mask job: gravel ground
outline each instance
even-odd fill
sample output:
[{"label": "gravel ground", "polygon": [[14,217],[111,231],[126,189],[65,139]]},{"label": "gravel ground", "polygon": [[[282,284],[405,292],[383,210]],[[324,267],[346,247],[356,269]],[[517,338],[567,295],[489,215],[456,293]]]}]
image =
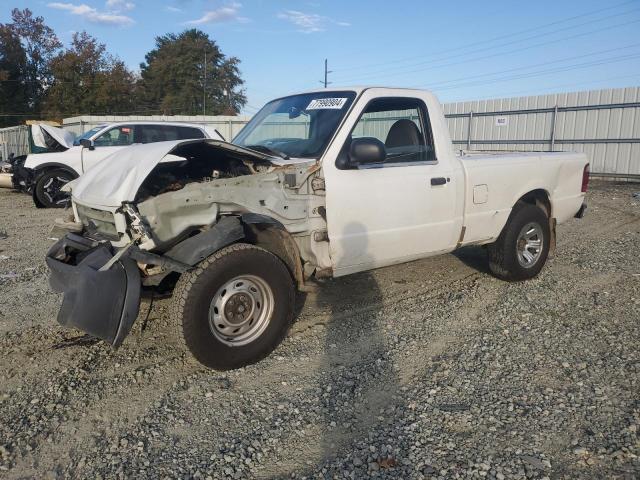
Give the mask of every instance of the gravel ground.
[{"label": "gravel ground", "polygon": [[0,478],[453,478],[640,478],[640,201],[631,198],[640,186],[607,184],[593,185],[587,218],[560,225],[558,251],[535,281],[509,284],[489,276],[483,249],[478,248],[327,282],[318,292],[300,299],[301,313],[290,335],[271,357],[256,365],[228,373],[208,372],[180,353],[167,318],[169,300],[142,303],[141,317],[150,316],[145,330],[141,319],[118,352],[57,326],[55,319],[61,298],[49,291],[43,257],[50,243],[46,234],[59,211],[36,210],[27,196],[0,191]]}]

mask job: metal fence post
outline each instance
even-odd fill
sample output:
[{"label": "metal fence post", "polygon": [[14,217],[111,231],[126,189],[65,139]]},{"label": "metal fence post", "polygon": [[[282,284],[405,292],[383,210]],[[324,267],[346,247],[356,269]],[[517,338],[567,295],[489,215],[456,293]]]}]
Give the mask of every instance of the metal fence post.
[{"label": "metal fence post", "polygon": [[471,150],[471,143],[472,134],[473,110],[471,110],[469,114],[468,132],[467,139],[467,150]]},{"label": "metal fence post", "polygon": [[558,112],[558,106],[556,103],[552,116],[551,138],[550,145],[550,151],[554,151],[556,135],[556,119]]}]

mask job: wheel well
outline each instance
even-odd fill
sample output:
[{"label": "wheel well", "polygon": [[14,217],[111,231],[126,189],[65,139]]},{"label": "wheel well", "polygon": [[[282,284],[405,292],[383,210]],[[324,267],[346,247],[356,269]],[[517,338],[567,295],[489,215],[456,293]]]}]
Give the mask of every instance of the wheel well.
[{"label": "wheel well", "polygon": [[78,173],[70,167],[60,164],[48,163],[41,165],[37,166],[34,170],[35,178],[37,178],[47,172],[54,170],[63,170],[68,173],[72,175],[74,179],[79,177]]},{"label": "wheel well", "polygon": [[517,201],[538,206],[542,208],[546,211],[549,220],[550,236],[551,234],[550,243],[550,251],[554,253],[556,246],[556,220],[552,214],[552,207],[548,193],[542,189],[537,189],[527,193]]},{"label": "wheel well", "polygon": [[521,202],[534,205],[538,205],[546,211],[548,217],[551,218],[552,216],[552,206],[548,194],[545,190],[541,189],[537,189],[529,192],[522,196],[517,202]]},{"label": "wheel well", "polygon": [[289,233],[284,229],[272,223],[242,223],[245,230],[245,237],[248,242],[252,244],[260,247],[274,254],[284,262],[298,286],[300,288],[304,286],[304,279],[299,250],[295,242]]}]

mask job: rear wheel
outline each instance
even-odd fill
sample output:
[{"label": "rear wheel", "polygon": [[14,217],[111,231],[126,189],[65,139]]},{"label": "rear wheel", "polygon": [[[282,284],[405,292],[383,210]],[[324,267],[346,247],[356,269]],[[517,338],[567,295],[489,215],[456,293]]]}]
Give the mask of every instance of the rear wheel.
[{"label": "rear wheel", "polygon": [[69,193],[61,191],[62,187],[75,178],[72,173],[62,169],[53,169],[46,171],[40,175],[36,181],[34,192],[34,198],[36,206],[44,208],[63,208],[69,205],[70,199]]},{"label": "rear wheel", "polygon": [[550,233],[549,220],[546,212],[540,206],[523,203],[518,203],[513,210],[506,225],[495,243],[488,246],[489,263],[491,271],[499,278],[511,281],[525,280],[535,277],[542,269],[547,259],[550,245]]},{"label": "rear wheel", "polygon": [[218,370],[229,370],[257,362],[273,351],[286,335],[293,318],[295,295],[294,283],[288,269],[280,259],[264,249],[248,244],[234,244],[223,249],[204,260],[194,271],[183,274],[176,286],[174,292],[172,317],[185,346],[198,361],[207,367]]}]

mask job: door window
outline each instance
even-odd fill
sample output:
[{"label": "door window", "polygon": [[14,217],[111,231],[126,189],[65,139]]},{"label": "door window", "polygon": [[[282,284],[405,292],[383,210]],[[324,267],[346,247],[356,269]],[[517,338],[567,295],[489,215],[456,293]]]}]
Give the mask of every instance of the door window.
[{"label": "door window", "polygon": [[194,139],[205,138],[203,131],[197,128],[193,127],[183,127],[179,126],[181,127],[176,127],[178,132],[179,139]]},{"label": "door window", "polygon": [[139,126],[140,132],[140,143],[154,143],[158,142],[176,140],[179,138],[178,134],[177,127],[165,125],[157,125],[154,124],[150,125],[143,125]]},{"label": "door window", "polygon": [[101,135],[94,140],[94,146],[98,147],[107,146],[125,146],[133,144],[133,127],[129,126],[119,126],[111,129]]},{"label": "door window", "polygon": [[375,138],[384,143],[386,152],[385,164],[432,161],[436,160],[432,134],[428,118],[426,107],[421,100],[410,98],[381,98],[372,101],[368,104],[352,132],[350,139],[365,137]]},{"label": "door window", "polygon": [[139,142],[144,143],[151,143],[176,140],[191,139],[205,138],[205,135],[202,130],[194,127],[187,127],[172,125],[167,125],[149,124],[147,125],[140,125],[138,128],[139,132],[138,134]]}]

